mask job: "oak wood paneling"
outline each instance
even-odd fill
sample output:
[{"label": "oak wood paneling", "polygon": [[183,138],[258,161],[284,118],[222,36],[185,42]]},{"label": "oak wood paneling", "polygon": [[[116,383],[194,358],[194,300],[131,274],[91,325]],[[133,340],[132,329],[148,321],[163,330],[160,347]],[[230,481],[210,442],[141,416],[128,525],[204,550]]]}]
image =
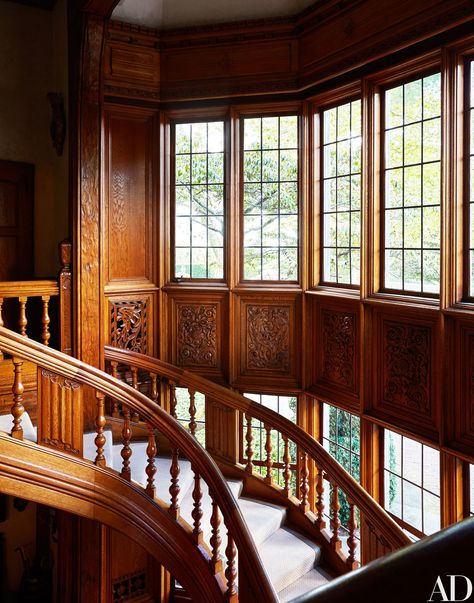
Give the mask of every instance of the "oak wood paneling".
[{"label": "oak wood paneling", "polygon": [[276,293],[272,295],[260,292],[241,294],[238,299],[238,321],[236,325],[238,335],[234,338],[239,348],[235,353],[239,361],[237,383],[239,388],[258,383],[262,387],[266,386],[275,389],[300,387],[301,329],[301,296],[296,293]]},{"label": "oak wood paneling", "polygon": [[317,295],[311,297],[308,311],[312,313],[312,365],[310,391],[320,398],[344,406],[353,411],[360,412],[359,402],[360,330],[359,303],[358,299],[336,298],[332,296],[325,297]]},{"label": "oak wood paneling", "polygon": [[374,308],[371,314],[371,339],[366,339],[365,354],[366,367],[370,375],[365,394],[366,413],[401,429],[408,429],[412,433],[439,443],[439,412],[442,381],[440,366],[443,352],[440,329],[441,329],[439,312],[423,310],[412,311],[396,307]]},{"label": "oak wood paneling", "polygon": [[182,291],[169,293],[169,298],[171,321],[170,338],[171,362],[190,370],[195,370],[201,374],[214,378],[219,377],[225,381],[228,374],[228,357],[229,339],[227,334],[228,324],[228,292],[212,293]]},{"label": "oak wood paneling", "polygon": [[107,296],[106,338],[110,345],[146,354],[153,354],[154,350],[155,328],[155,315],[156,293],[150,292],[136,292],[132,293],[115,294]]},{"label": "oak wood paneling", "polygon": [[152,113],[132,110],[121,110],[117,108],[106,111],[106,169],[106,217],[107,263],[106,284],[125,288],[130,284],[152,284],[153,280],[154,251],[153,236],[153,178],[151,169],[154,127]]}]

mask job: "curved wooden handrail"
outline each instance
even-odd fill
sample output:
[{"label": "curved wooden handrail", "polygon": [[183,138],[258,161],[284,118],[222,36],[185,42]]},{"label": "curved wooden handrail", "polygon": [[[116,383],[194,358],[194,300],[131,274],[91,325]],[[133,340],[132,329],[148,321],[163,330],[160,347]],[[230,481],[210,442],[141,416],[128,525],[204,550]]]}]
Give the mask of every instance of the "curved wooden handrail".
[{"label": "curved wooden handrail", "polygon": [[25,338],[0,326],[0,350],[17,358],[29,361],[48,371],[92,388],[128,407],[176,446],[189,461],[207,485],[224,518],[224,523],[236,545],[239,553],[239,564],[243,570],[254,597],[250,600],[274,602],[279,601],[263,567],[259,556],[239,508],[227,483],[213,460],[184,428],[154,402],[138,391],[103,372],[85,363]]},{"label": "curved wooden handrail", "polygon": [[222,386],[184,369],[179,368],[154,358],[126,350],[105,346],[105,359],[130,366],[134,366],[141,370],[157,374],[185,387],[201,392],[222,404],[249,415],[285,435],[314,460],[324,471],[330,480],[339,486],[346,495],[359,509],[367,521],[385,540],[394,551],[411,543],[410,539],[390,516],[324,448],[321,444],[297,425],[274,411]]},{"label": "curved wooden handrail", "polygon": [[27,442],[19,441],[0,433],[0,491],[11,496],[17,496],[98,521],[120,531],[138,543],[169,570],[183,585],[195,601],[223,602],[221,590],[209,570],[206,560],[196,548],[189,547],[188,539],[183,537],[182,530],[164,509],[155,504],[140,488],[123,480],[116,473],[95,466],[91,462]]}]

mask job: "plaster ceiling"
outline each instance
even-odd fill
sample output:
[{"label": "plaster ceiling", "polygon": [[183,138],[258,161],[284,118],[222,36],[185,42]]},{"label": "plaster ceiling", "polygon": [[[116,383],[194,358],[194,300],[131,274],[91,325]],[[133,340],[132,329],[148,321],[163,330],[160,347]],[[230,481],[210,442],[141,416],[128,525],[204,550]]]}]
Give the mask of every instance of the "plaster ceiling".
[{"label": "plaster ceiling", "polygon": [[161,29],[177,28],[218,23],[224,23],[274,17],[295,15],[310,5],[314,4],[315,0],[120,0],[112,15],[112,19],[135,24]]}]

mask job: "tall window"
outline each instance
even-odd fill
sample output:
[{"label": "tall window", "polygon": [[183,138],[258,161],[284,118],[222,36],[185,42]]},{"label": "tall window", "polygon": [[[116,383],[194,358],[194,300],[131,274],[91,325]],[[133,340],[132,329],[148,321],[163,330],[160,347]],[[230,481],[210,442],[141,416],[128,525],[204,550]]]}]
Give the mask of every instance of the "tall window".
[{"label": "tall window", "polygon": [[384,500],[386,509],[401,520],[402,525],[418,537],[438,531],[440,527],[440,456],[438,451],[428,446],[386,429],[384,435]]},{"label": "tall window", "polygon": [[440,216],[441,104],[441,79],[438,73],[385,90],[384,128],[384,220],[383,224],[384,262],[384,288],[400,292],[432,296],[439,293],[440,274]]},{"label": "tall window", "polygon": [[175,125],[174,181],[175,185],[174,274],[175,278],[208,279],[222,279],[224,275],[224,202],[225,198],[224,185],[225,181],[224,156],[224,124],[221,120],[216,122],[184,123]]},{"label": "tall window", "polygon": [[474,61],[469,61],[469,75],[470,73],[469,86],[468,119],[468,130],[469,134],[467,147],[469,156],[469,206],[470,224],[468,245],[469,249],[469,296],[474,297]]},{"label": "tall window", "polygon": [[322,190],[323,234],[322,281],[333,284],[360,285],[360,212],[361,190],[361,101],[357,100],[323,111],[322,139],[323,185]]},{"label": "tall window", "polygon": [[283,116],[248,118],[243,119],[243,279],[248,280],[293,281],[298,280],[298,206],[298,175],[299,171],[298,148],[298,116]]},{"label": "tall window", "polygon": [[323,409],[323,445],[336,460],[358,481],[360,481],[360,421],[359,417],[348,412],[328,404],[324,404]]}]

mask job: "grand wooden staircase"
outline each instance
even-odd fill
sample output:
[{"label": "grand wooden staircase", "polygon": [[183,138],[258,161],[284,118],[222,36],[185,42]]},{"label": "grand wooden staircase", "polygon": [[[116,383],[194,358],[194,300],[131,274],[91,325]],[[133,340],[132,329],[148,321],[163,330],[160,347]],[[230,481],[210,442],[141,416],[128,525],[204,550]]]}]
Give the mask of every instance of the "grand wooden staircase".
[{"label": "grand wooden staircase", "polygon": [[[296,425],[267,408],[214,383],[150,357],[112,348],[104,350],[111,375],[0,327],[0,347],[5,363],[11,363],[12,389],[12,410],[0,439],[0,490],[99,520],[138,541],[171,572],[194,601],[288,601],[310,593],[331,578],[357,568],[360,557],[364,563],[407,544],[408,539],[396,524],[313,438]],[[36,430],[29,429],[33,442],[26,440],[28,419],[23,403],[23,368],[36,369]],[[199,394],[205,396],[205,425],[207,452],[196,439],[196,398]],[[187,429],[177,419],[177,391],[187,390],[190,402]],[[95,431],[84,430],[83,408],[87,396],[96,400]],[[263,432],[265,441],[263,458],[254,450],[255,436]],[[343,498],[348,502],[349,518],[343,523],[340,513]]]}]

